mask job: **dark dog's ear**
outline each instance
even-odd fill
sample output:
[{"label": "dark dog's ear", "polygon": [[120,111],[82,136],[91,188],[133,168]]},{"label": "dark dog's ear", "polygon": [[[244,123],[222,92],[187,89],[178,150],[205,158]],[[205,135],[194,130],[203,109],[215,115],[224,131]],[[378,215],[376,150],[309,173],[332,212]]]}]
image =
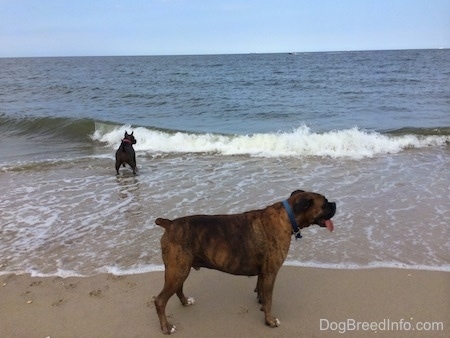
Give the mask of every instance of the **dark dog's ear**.
[{"label": "dark dog's ear", "polygon": [[133,136],[134,132],[133,130],[132,133],[131,132],[130,136]]},{"label": "dark dog's ear", "polygon": [[296,190],[292,192],[290,196],[291,197],[296,194],[299,193],[306,192],[302,190]]},{"label": "dark dog's ear", "polygon": [[124,137],[127,137],[128,135],[127,131],[125,131]]},{"label": "dark dog's ear", "polygon": [[308,209],[312,206],[313,206],[314,202],[312,199],[308,198],[300,198],[294,203],[293,208],[294,213],[299,213]]}]

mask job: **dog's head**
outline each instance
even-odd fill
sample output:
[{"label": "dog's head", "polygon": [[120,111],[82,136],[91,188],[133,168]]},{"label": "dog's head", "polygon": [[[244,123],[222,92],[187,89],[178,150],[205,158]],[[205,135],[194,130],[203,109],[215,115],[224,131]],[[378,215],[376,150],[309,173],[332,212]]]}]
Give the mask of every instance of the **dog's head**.
[{"label": "dog's head", "polygon": [[334,227],[333,223],[330,219],[335,215],[336,209],[336,202],[330,202],[322,195],[316,193],[301,191],[303,190],[295,190],[288,199],[288,201],[291,206],[297,222],[300,229],[307,227],[313,224],[316,224],[322,227],[327,227],[328,231],[333,231]]},{"label": "dog's head", "polygon": [[136,140],[133,134],[134,132],[134,131],[130,134],[127,133],[127,131],[125,131],[124,138],[124,140],[128,140],[131,144],[136,144]]}]

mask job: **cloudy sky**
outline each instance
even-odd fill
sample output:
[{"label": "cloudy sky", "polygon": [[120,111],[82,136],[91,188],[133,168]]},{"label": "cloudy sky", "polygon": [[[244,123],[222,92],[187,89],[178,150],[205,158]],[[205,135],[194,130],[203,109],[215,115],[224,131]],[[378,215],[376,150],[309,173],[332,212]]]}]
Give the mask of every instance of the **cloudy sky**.
[{"label": "cloudy sky", "polygon": [[210,54],[360,50],[389,49],[450,48],[450,0],[212,0],[0,0],[0,57],[47,56],[136,55]]}]

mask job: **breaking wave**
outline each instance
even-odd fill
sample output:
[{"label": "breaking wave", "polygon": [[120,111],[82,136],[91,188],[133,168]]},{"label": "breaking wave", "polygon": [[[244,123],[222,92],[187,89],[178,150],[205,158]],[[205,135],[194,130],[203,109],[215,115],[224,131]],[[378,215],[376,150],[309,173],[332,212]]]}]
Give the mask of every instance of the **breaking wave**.
[{"label": "breaking wave", "polygon": [[248,135],[228,135],[209,133],[190,133],[181,131],[163,130],[154,128],[110,125],[102,123],[96,123],[95,131],[92,135],[92,139],[113,148],[117,146],[126,131],[134,131],[134,135],[137,139],[136,150],[154,154],[169,153],[207,153],[223,155],[240,155],[260,157],[299,157],[310,156],[340,158],[368,158],[382,154],[398,153],[408,149],[445,146],[450,144],[450,128],[422,129],[408,129],[393,131],[386,133],[362,130],[356,127],[348,129],[331,131],[320,133],[313,132],[308,126],[303,125],[289,132],[263,133]]},{"label": "breaking wave", "polygon": [[312,131],[308,126],[304,125],[290,131],[281,132],[258,133],[246,135],[232,135],[213,133],[195,133],[178,130],[162,129],[154,127],[123,125],[112,122],[102,122],[89,119],[58,118],[48,117],[34,117],[12,118],[0,115],[0,129],[4,135],[19,135],[32,139],[45,139],[62,138],[69,142],[83,142],[87,143],[98,142],[103,146],[116,149],[125,131],[133,131],[137,141],[136,150],[151,154],[206,153],[220,155],[235,155],[261,157],[302,157],[309,156],[337,158],[370,158],[378,155],[398,153],[410,149],[448,146],[450,142],[450,127],[428,128],[405,128],[383,132],[363,130],[356,127],[347,129],[329,131],[320,133]]}]

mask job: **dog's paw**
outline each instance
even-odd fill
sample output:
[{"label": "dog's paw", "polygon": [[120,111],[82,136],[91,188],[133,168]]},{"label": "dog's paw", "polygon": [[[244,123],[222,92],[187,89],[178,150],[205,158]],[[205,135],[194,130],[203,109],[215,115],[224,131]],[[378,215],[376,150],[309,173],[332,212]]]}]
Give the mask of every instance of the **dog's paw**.
[{"label": "dog's paw", "polygon": [[180,299],[182,304],[182,305],[187,306],[189,306],[195,304],[195,299],[191,297],[185,297]]},{"label": "dog's paw", "polygon": [[273,318],[271,319],[266,321],[266,324],[272,328],[279,327],[281,323],[278,318]]},{"label": "dog's paw", "polygon": [[169,331],[169,334],[172,334],[176,332],[176,326],[174,325],[173,324]]},{"label": "dog's paw", "polygon": [[176,326],[174,325],[168,324],[168,326],[164,328],[162,328],[163,334],[168,335],[170,335],[176,332]]},{"label": "dog's paw", "polygon": [[195,304],[195,299],[192,297],[187,297],[187,302],[186,306],[192,305]]}]

